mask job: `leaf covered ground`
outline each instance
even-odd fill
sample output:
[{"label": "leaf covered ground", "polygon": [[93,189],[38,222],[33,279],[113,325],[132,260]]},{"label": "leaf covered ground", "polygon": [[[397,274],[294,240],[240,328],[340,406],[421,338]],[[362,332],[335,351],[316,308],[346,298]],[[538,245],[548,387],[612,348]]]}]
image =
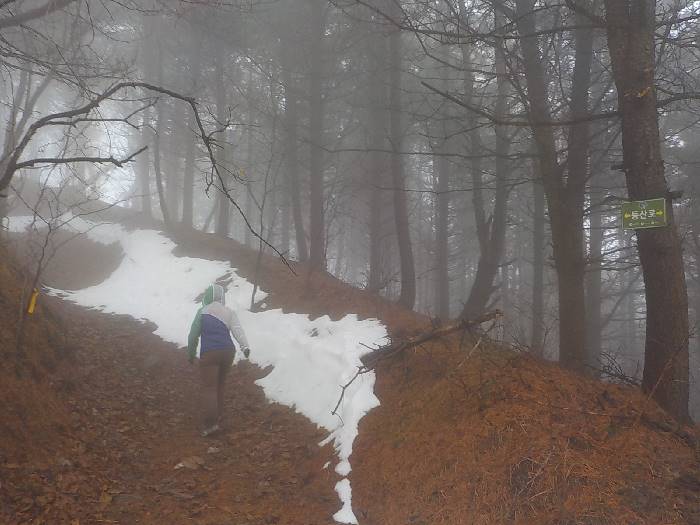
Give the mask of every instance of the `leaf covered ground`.
[{"label": "leaf covered ground", "polygon": [[[170,523],[327,524],[341,505],[333,488],[339,477],[324,465],[334,459],[331,447],[317,446],[326,434],[291,409],[266,402],[262,390],[253,382],[265,373],[245,362],[233,368],[227,390],[225,431],[213,438],[201,438],[197,432],[198,366],[189,364],[184,354],[152,334],[152,327],[126,317],[104,315],[42,295],[38,311],[29,323],[28,359],[21,377],[15,377],[11,329],[18,301],[17,273],[5,265],[0,275],[3,294],[4,357],[0,393],[3,409],[0,435],[0,523],[125,523]],[[96,247],[73,242],[71,262],[90,259],[77,257],[75,252]],[[75,279],[73,264],[70,275],[61,276],[60,268],[54,268],[54,283],[66,284],[62,279]],[[86,275],[100,271],[84,262]]]},{"label": "leaf covered ground", "polygon": [[[152,328],[128,318],[109,316],[43,297],[30,329],[31,363],[23,377],[17,378],[11,365],[12,329],[0,331],[3,346],[0,433],[0,523],[75,523],[328,524],[340,504],[333,488],[339,477],[324,465],[335,460],[331,449],[316,446],[325,434],[289,409],[267,403],[254,381],[265,372],[244,363],[233,368],[227,400],[228,429],[216,440],[204,440],[196,434],[197,374],[180,353],[151,334]],[[362,420],[352,462],[353,509],[362,525],[541,523],[545,524],[700,523],[700,470],[696,430],[678,427],[638,390],[575,376],[555,366],[493,344],[478,335],[433,341],[378,365],[376,391],[382,404]],[[327,274],[311,274],[300,264],[294,276],[276,259],[264,256],[259,276],[262,287],[271,292],[267,306],[336,318],[350,312],[383,320],[396,340],[427,330],[430,321],[365,292],[346,286]],[[53,285],[68,289],[80,287],[75,268],[90,285],[112,268],[119,253],[78,239],[69,251],[57,258],[49,276]],[[254,252],[207,234],[177,233],[180,255],[232,260],[240,274],[251,280],[256,276]],[[9,262],[0,264],[2,327],[13,326],[21,278]]]}]

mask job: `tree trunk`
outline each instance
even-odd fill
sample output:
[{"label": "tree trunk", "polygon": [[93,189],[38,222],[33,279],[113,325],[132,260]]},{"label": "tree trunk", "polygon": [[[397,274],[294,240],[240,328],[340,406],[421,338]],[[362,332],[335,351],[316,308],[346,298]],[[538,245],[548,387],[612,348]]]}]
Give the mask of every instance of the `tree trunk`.
[{"label": "tree trunk", "polygon": [[[185,164],[183,186],[182,225],[190,230],[193,226],[193,207],[194,191],[196,156],[196,134],[190,129],[195,127],[194,117],[190,114],[187,120],[187,125],[183,130],[183,138],[185,142]],[[191,75],[188,96],[196,96],[201,73],[201,63],[202,59],[201,54],[202,42],[198,35],[193,35],[189,60],[190,75]],[[217,107],[218,119],[222,116],[217,103]]]},{"label": "tree trunk", "polygon": [[[156,32],[154,21],[151,17],[142,17],[141,36],[144,42],[144,46],[139,53],[139,64],[143,77],[147,78],[157,70],[162,71],[162,65],[155,63],[158,58],[155,44],[151,39]],[[139,190],[141,194],[141,211],[146,219],[151,219],[153,215],[153,208],[150,179],[150,148],[137,157],[135,167]],[[151,145],[153,137],[153,115],[152,108],[148,108],[143,112],[142,125],[140,131],[140,146]],[[162,79],[162,72],[159,72],[159,79]]]},{"label": "tree trunk", "polygon": [[[255,222],[254,212],[253,185],[255,164],[252,129],[255,125],[254,103],[252,99],[254,91],[253,84],[253,76],[250,68],[248,71],[246,91],[247,106],[248,124],[246,131],[246,171],[244,175],[245,181],[245,200],[244,207],[247,220],[252,224]],[[248,247],[253,247],[253,237],[249,227],[244,227],[244,244]]]},{"label": "tree trunk", "polygon": [[310,19],[312,35],[311,46],[311,69],[309,79],[310,111],[310,257],[309,261],[311,269],[316,271],[325,270],[326,263],[325,258],[324,197],[323,138],[323,113],[322,82],[323,56],[322,49],[325,30],[324,11],[325,2],[321,0],[311,0],[311,14]]},{"label": "tree trunk", "polygon": [[567,228],[566,236],[568,240],[564,264],[573,272],[567,288],[569,303],[576,316],[582,316],[581,321],[575,324],[582,329],[583,349],[578,345],[570,352],[565,353],[562,360],[564,364],[578,370],[588,370],[586,366],[589,361],[587,353],[588,345],[585,344],[585,321],[587,317],[585,309],[585,273],[586,265],[584,247],[583,227],[585,196],[585,189],[589,172],[589,156],[591,139],[590,126],[586,119],[589,112],[589,91],[591,84],[591,68],[593,53],[593,32],[591,28],[585,27],[588,21],[583,15],[576,15],[575,22],[582,27],[574,31],[574,38],[576,47],[570,108],[572,120],[581,120],[570,127],[568,138],[568,152],[567,165],[568,175],[565,193],[565,203],[568,216],[564,224]]},{"label": "tree trunk", "polygon": [[280,223],[281,230],[280,234],[281,238],[280,243],[280,251],[284,254],[288,254],[290,249],[291,239],[291,222],[292,218],[291,209],[291,204],[289,196],[289,193],[284,193],[282,197],[283,202],[280,209],[281,217],[281,225]]},{"label": "tree trunk", "polygon": [[[161,160],[165,165],[167,169],[165,174],[166,192],[166,197],[170,214],[173,222],[177,222],[180,215],[180,196],[184,172],[184,168],[181,169],[183,157],[180,153],[182,152],[185,146],[186,135],[181,127],[186,118],[185,107],[177,101],[174,101],[174,106],[169,113],[172,118],[170,122],[171,128],[167,143],[167,155]],[[168,128],[162,127],[160,132],[164,132]],[[164,142],[162,135],[161,137],[161,147]]]},{"label": "tree trunk", "polygon": [[[540,356],[544,356],[544,308],[545,232],[545,199],[544,188],[538,170],[534,169],[536,175],[532,185],[534,197],[533,202],[534,213],[533,224],[533,267],[532,310],[531,347],[535,354]],[[539,165],[536,161],[532,164]]]},{"label": "tree trunk", "polygon": [[[215,92],[217,119],[221,122],[226,120],[227,109],[226,90],[224,80],[224,58],[222,49],[217,49],[215,56]],[[216,215],[215,232],[217,236],[226,237],[229,235],[230,216],[230,202],[226,192],[231,190],[226,186],[221,191],[217,192],[216,198],[217,202],[216,207],[217,211]],[[217,150],[217,162],[222,163],[226,158],[221,149]],[[228,177],[225,177],[225,171],[222,171],[222,178],[224,178],[224,186],[228,181]]]},{"label": "tree trunk", "polygon": [[[495,125],[496,140],[495,197],[492,215],[487,220],[484,206],[483,191],[483,179],[481,171],[481,162],[476,158],[472,163],[473,200],[480,252],[476,276],[469,295],[462,312],[462,318],[475,319],[485,312],[494,290],[494,283],[503,255],[507,224],[507,209],[508,189],[506,185],[507,172],[509,167],[507,157],[510,147],[510,143],[505,125]],[[506,77],[506,66],[503,43],[499,38],[495,46],[495,56],[498,91],[494,115],[500,121],[505,114],[509,89]],[[482,142],[476,122],[472,122],[469,136],[470,146],[470,154],[477,156],[482,153]],[[472,73],[468,73],[465,82],[465,96],[470,104],[474,104],[474,81]],[[465,71],[472,69],[468,46],[463,46],[462,58]],[[501,14],[496,10],[495,21],[497,27],[501,27],[503,23]]]},{"label": "tree trunk", "polygon": [[[161,149],[162,142],[161,138],[164,133],[165,126],[164,103],[161,99],[156,104],[157,121],[153,141],[154,172],[155,172],[156,183],[161,211],[166,229],[172,226],[171,219],[165,193],[161,165]],[[163,73],[162,50],[160,44],[158,47],[158,70],[157,77],[158,85],[163,85]]]},{"label": "tree trunk", "polygon": [[659,136],[656,90],[654,82],[655,64],[655,0],[639,0],[633,3],[605,0],[607,15],[607,34],[613,72],[617,89],[619,110],[622,116],[622,136],[624,168],[629,198],[633,200],[667,197],[668,227],[637,231],[637,243],[644,278],[647,314],[643,389],[654,396],[660,405],[680,421],[688,420],[689,372],[688,340],[689,334],[687,293],[680,238],[675,223],[672,202],[668,195]]},{"label": "tree trunk", "polygon": [[591,183],[593,187],[589,193],[591,206],[591,211],[589,216],[590,232],[589,236],[588,267],[586,279],[587,283],[586,290],[586,340],[587,344],[586,363],[593,370],[600,369],[600,359],[602,348],[602,317],[601,313],[602,293],[602,253],[603,231],[602,211],[600,203],[603,196],[595,188],[597,177],[591,177]]},{"label": "tree trunk", "polygon": [[[530,35],[521,38],[529,107],[535,141],[538,150],[543,183],[548,205],[552,234],[553,252],[558,281],[559,323],[559,359],[563,366],[576,371],[583,371],[585,366],[585,304],[584,281],[585,260],[583,250],[583,208],[589,136],[586,123],[573,125],[569,131],[569,142],[568,177],[563,178],[563,169],[558,163],[555,139],[552,127],[538,124],[538,120],[551,121],[547,86],[536,31],[534,0],[516,0],[517,27],[520,35]],[[574,118],[587,114],[592,40],[592,29],[585,28],[575,31],[576,56],[571,104],[571,111]]]},{"label": "tree trunk", "polygon": [[[403,140],[403,133],[401,121],[401,30],[393,29],[389,38],[390,88],[390,132],[392,152],[391,159],[391,173],[393,188],[394,217],[399,249],[401,276],[401,286],[399,303],[406,308],[413,309],[416,293],[415,270],[410,234],[408,215],[407,193],[405,189],[404,172],[401,152]],[[392,2],[394,11],[399,7]]]},{"label": "tree trunk", "polygon": [[367,287],[370,291],[379,292],[383,285],[383,252],[386,243],[384,228],[386,213],[386,193],[376,187],[387,185],[387,155],[382,151],[386,146],[387,96],[386,81],[386,39],[384,34],[372,27],[368,36],[366,49],[369,65],[369,77],[367,81],[367,93],[368,107],[367,120],[369,124],[369,147],[374,150],[369,155],[369,165],[367,171],[366,189],[368,197],[369,261],[369,271]]},{"label": "tree trunk", "polygon": [[449,319],[450,313],[449,270],[449,213],[450,201],[448,192],[450,185],[450,167],[448,159],[445,155],[446,151],[447,131],[443,128],[444,133],[440,144],[437,149],[437,153],[444,153],[433,158],[433,164],[435,173],[436,209],[436,268],[437,272],[436,279],[435,309],[437,317],[443,320]]},{"label": "tree trunk", "polygon": [[308,250],[304,226],[301,199],[301,185],[299,173],[299,165],[297,149],[299,145],[298,140],[298,128],[299,124],[297,87],[294,81],[291,68],[292,62],[288,49],[282,50],[284,63],[282,73],[285,90],[285,115],[286,141],[286,164],[288,172],[288,185],[295,230],[296,251],[298,260],[305,263],[308,259]]},{"label": "tree trunk", "polygon": [[[435,261],[436,271],[435,314],[439,319],[448,320],[450,316],[449,255],[449,243],[450,177],[451,167],[447,154],[449,150],[448,142],[451,134],[450,115],[447,110],[450,106],[446,106],[446,110],[442,113],[436,131],[435,156],[433,158],[434,188],[436,192],[435,203],[435,226],[436,238]],[[448,79],[449,70],[443,72],[443,91],[448,92]],[[443,57],[447,62],[449,58],[449,52],[444,52]]]},{"label": "tree trunk", "polygon": [[[135,170],[137,175],[139,190],[141,194],[140,203],[141,201],[141,211],[145,219],[152,219],[152,207],[150,181],[150,161],[148,151],[145,151],[137,157]],[[141,144],[148,144],[150,140],[151,113],[150,108],[144,114],[141,129],[139,133]]]}]

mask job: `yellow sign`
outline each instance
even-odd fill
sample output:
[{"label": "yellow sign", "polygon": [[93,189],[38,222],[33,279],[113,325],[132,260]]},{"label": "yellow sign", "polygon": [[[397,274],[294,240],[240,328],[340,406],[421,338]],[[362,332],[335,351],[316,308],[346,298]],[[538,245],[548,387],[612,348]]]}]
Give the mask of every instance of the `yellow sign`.
[{"label": "yellow sign", "polygon": [[30,298],[30,299],[27,311],[28,314],[33,314],[35,310],[38,296],[39,294],[39,290],[35,288],[34,289]]}]

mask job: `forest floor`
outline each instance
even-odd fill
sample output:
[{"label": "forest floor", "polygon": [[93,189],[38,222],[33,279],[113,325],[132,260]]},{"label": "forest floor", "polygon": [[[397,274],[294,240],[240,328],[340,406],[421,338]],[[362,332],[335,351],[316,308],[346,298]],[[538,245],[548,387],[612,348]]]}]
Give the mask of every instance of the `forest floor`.
[{"label": "forest floor", "polygon": [[[5,253],[0,253],[0,342],[3,353],[0,374],[0,522],[9,524],[172,523],[217,524],[329,524],[340,505],[333,487],[340,477],[324,465],[333,460],[333,448],[317,446],[326,434],[290,408],[268,403],[255,381],[266,372],[244,362],[235,366],[228,379],[226,430],[210,440],[198,436],[196,414],[198,370],[177,349],[152,334],[153,327],[127,317],[107,315],[44,296],[28,330],[28,369],[20,379],[14,374],[13,333],[21,277]],[[551,364],[491,343],[481,334],[470,334],[427,344],[378,366],[376,391],[382,404],[362,420],[352,462],[353,507],[361,525],[540,523],[563,524],[700,523],[700,469],[696,429],[677,426],[636,389],[575,376]],[[295,265],[296,277],[275,258],[263,257],[259,278],[271,307],[336,318],[351,312],[383,320],[394,338],[409,337],[430,328],[429,320],[363,291],[346,286],[327,274],[311,274],[301,265]],[[99,282],[118,265],[120,251],[79,238],[58,254],[46,277],[47,284],[69,290]],[[255,252],[208,234],[177,233],[178,255],[232,260],[241,275],[251,280],[256,273]]]},{"label": "forest floor", "polygon": [[[323,466],[333,458],[332,446],[318,447],[325,433],[289,408],[267,402],[261,388],[253,383],[265,372],[244,362],[232,368],[227,385],[225,431],[209,439],[199,436],[197,418],[198,366],[189,364],[184,354],[151,333],[153,328],[127,317],[101,314],[49,297],[41,297],[41,307],[33,320],[28,348],[38,361],[33,367],[34,377],[14,378],[12,367],[4,368],[0,393],[3,409],[0,436],[0,523],[90,524],[94,523],[149,524],[328,524],[340,505],[334,486],[339,476]],[[92,258],[79,243],[71,243],[71,266],[53,267],[53,282],[77,287],[76,275],[95,279],[97,246],[90,246]],[[13,275],[5,271],[0,286],[7,304],[13,302]],[[3,308],[2,326],[8,327],[8,308]],[[13,361],[11,355],[3,356],[6,366]]]}]

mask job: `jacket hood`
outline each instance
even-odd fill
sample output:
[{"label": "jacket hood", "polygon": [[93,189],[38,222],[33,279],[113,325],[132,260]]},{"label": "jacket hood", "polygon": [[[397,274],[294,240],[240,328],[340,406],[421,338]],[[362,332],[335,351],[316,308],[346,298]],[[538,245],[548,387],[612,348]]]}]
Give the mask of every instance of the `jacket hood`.
[{"label": "jacket hood", "polygon": [[221,285],[213,284],[208,286],[201,301],[204,307],[214,302],[218,302],[225,305],[225,293],[224,289]]}]

